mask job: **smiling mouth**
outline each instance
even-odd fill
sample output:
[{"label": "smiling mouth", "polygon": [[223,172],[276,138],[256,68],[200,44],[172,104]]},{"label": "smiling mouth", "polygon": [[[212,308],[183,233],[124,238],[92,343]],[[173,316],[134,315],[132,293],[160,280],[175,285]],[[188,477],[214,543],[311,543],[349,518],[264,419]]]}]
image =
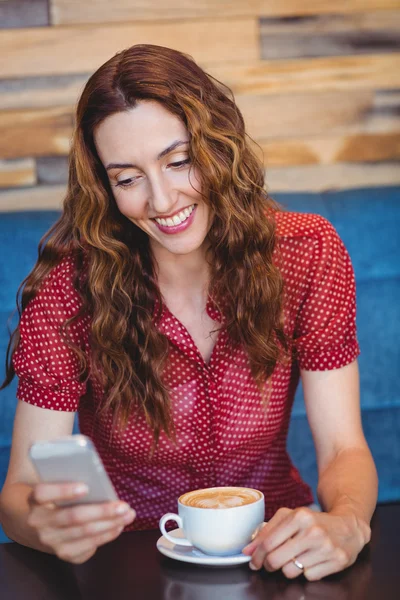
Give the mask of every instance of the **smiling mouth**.
[{"label": "smiling mouth", "polygon": [[191,206],[184,209],[172,217],[164,218],[155,218],[151,220],[155,221],[160,225],[167,227],[173,227],[179,225],[188,219],[188,218],[195,208],[196,204],[191,205]]}]

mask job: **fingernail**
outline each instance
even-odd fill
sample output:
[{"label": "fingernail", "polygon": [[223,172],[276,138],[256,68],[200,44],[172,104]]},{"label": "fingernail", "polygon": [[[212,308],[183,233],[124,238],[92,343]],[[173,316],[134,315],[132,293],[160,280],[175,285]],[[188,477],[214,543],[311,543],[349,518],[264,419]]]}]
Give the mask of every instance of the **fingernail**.
[{"label": "fingernail", "polygon": [[133,519],[135,515],[135,514],[132,510],[125,514],[123,518],[124,522],[131,522]]},{"label": "fingernail", "polygon": [[122,514],[126,513],[129,509],[129,505],[126,503],[122,503],[117,506],[115,510],[116,514]]},{"label": "fingernail", "polygon": [[83,484],[77,484],[73,489],[73,493],[76,494],[84,494],[88,493],[89,490],[87,485]]},{"label": "fingernail", "polygon": [[258,570],[256,566],[251,562],[249,564],[250,569],[253,570]]}]

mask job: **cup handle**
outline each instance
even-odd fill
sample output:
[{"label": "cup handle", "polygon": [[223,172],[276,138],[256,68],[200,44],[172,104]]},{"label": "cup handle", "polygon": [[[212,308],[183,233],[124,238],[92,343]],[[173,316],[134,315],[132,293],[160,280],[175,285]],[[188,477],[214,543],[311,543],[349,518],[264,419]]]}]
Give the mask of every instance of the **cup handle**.
[{"label": "cup handle", "polygon": [[161,517],[159,523],[159,527],[164,537],[169,541],[175,545],[190,546],[194,545],[190,541],[185,538],[177,538],[172,536],[166,531],[165,527],[166,521],[172,520],[176,522],[181,529],[183,528],[182,518],[178,515],[174,513],[168,513]]}]

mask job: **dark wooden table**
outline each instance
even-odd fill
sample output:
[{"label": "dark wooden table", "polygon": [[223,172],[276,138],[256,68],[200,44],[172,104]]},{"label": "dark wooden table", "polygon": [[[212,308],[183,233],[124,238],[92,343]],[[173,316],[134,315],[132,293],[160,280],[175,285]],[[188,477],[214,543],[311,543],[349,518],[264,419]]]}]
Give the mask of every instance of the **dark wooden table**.
[{"label": "dark wooden table", "polygon": [[289,581],[279,572],[271,574],[264,571],[252,572],[247,565],[230,568],[210,568],[183,563],[166,558],[159,553],[155,544],[160,535],[158,531],[135,532],[122,534],[116,541],[100,548],[94,557],[82,565],[73,566],[54,557],[13,543],[0,545],[0,596],[2,600],[188,600],[390,600],[400,598],[400,504],[378,506],[372,522],[372,541],[362,552],[353,566],[338,574],[330,576],[318,582],[309,582],[302,576],[295,580]]}]

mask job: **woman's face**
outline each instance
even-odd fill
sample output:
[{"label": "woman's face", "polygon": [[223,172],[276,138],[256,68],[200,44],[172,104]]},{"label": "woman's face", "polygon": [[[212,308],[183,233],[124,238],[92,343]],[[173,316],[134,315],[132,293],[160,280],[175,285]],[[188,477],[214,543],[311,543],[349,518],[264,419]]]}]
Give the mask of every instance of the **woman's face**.
[{"label": "woman's face", "polygon": [[[107,172],[116,202],[121,213],[149,235],[151,247],[158,253],[164,249],[173,254],[187,254],[199,249],[203,245],[211,224],[211,217],[209,208],[203,201],[200,195],[191,185],[189,179],[189,135],[186,128],[179,118],[169,112],[159,103],[152,101],[142,101],[136,107],[125,112],[117,113],[105,119],[97,128],[94,135],[95,143],[99,156]],[[192,169],[191,180],[196,190],[200,190],[200,181],[196,172]]]}]

